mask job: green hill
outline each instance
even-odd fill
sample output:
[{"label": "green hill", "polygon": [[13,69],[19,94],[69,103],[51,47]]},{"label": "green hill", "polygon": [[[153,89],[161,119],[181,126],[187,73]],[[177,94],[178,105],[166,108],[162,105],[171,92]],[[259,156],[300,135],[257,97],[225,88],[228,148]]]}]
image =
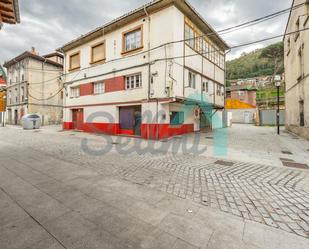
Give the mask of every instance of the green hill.
[{"label": "green hill", "polygon": [[[233,80],[247,78],[251,78],[261,76],[273,75],[275,67],[275,64],[273,60],[266,58],[262,58],[262,52],[270,48],[275,47],[282,46],[282,42],[280,42],[269,46],[265,48],[256,50],[250,53],[245,53],[240,57],[236,59],[227,62],[227,80]],[[282,55],[280,59],[280,68],[277,73],[283,73],[283,50]]]}]

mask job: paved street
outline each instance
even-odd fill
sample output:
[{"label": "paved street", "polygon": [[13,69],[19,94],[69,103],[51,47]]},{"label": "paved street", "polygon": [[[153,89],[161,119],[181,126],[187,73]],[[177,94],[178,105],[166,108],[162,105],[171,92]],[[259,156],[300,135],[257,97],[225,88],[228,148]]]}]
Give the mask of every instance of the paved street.
[{"label": "paved street", "polygon": [[[31,249],[86,248],[135,248],[153,249],[228,248],[281,248],[294,249],[309,248],[309,169],[305,165],[308,159],[309,142],[286,133],[279,138],[273,134],[274,128],[264,128],[249,126],[235,126],[226,131],[228,148],[227,155],[216,155],[212,153],[216,142],[211,135],[204,135],[200,145],[207,145],[208,150],[200,155],[184,154],[175,154],[164,151],[162,145],[170,142],[159,142],[151,145],[161,147],[156,153],[150,150],[147,154],[133,152],[128,155],[119,151],[124,151],[139,140],[115,139],[108,141],[106,137],[74,132],[61,132],[59,127],[51,127],[36,131],[25,131],[15,127],[0,128],[0,245],[1,249],[27,248]],[[112,148],[107,154],[94,153],[107,145]],[[178,142],[192,141],[192,137],[174,139]],[[85,151],[85,137],[92,152]],[[148,145],[140,141],[142,147]],[[250,132],[250,137],[243,135]],[[250,150],[253,157],[250,161]],[[290,165],[285,162],[295,162]]]}]

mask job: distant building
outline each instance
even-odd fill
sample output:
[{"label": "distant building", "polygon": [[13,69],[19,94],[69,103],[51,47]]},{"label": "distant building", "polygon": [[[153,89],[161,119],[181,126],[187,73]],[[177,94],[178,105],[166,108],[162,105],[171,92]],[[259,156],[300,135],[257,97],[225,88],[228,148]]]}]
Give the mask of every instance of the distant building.
[{"label": "distant building", "polygon": [[20,124],[22,116],[29,113],[35,113],[41,116],[44,125],[61,123],[62,119],[62,85],[60,81],[60,76],[62,75],[63,65],[63,55],[59,53],[55,53],[40,57],[33,47],[31,52],[27,51],[5,63],[4,65],[7,69],[7,124]]},{"label": "distant building", "polygon": [[18,0],[0,0],[0,29],[2,28],[3,24],[3,23],[12,24],[20,23],[20,19],[19,6]]},{"label": "distant building", "polygon": [[298,0],[294,0],[292,6],[300,5],[296,8],[292,8],[289,18],[284,38],[285,72],[285,81],[286,87],[285,91],[286,107],[286,128],[290,131],[305,137],[309,138],[309,62],[309,34],[308,30],[303,30],[309,28],[309,1]]},{"label": "distant building", "polygon": [[5,115],[6,105],[6,76],[5,72],[1,66],[0,64],[0,125],[3,124],[4,119]]},{"label": "distant building", "polygon": [[232,86],[226,89],[226,99],[225,108],[227,111],[232,113],[232,123],[255,123],[256,103],[256,93],[257,89],[253,86],[249,86],[235,85],[237,86]]}]

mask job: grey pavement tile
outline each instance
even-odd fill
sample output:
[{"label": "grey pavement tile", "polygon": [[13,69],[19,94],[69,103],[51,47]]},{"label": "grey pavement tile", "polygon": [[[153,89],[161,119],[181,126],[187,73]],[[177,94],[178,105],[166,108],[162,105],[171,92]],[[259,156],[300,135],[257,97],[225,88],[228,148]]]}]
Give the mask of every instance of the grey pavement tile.
[{"label": "grey pavement tile", "polygon": [[180,238],[185,241],[197,247],[202,247],[206,245],[212,234],[213,230],[207,226],[204,222],[199,219],[194,218],[185,218],[174,214],[170,214],[160,223],[159,228],[171,234],[176,237]]},{"label": "grey pavement tile", "polygon": [[28,216],[24,211],[23,209],[22,209],[16,204],[11,201],[8,201],[4,202],[0,201],[1,205],[0,210],[0,227],[6,226],[7,225],[11,223],[18,222],[16,221],[22,220],[28,217]]},{"label": "grey pavement tile", "polygon": [[33,217],[40,222],[43,223],[47,221],[52,220],[67,213],[71,211],[71,210],[63,205],[58,201],[52,198],[48,200],[41,200],[43,201],[34,205],[25,205],[24,207],[27,212]]},{"label": "grey pavement tile", "polygon": [[228,229],[225,230],[221,230],[217,231],[217,230],[213,233],[210,240],[207,245],[208,246],[204,249],[221,249],[225,248],[232,249],[262,249],[262,247],[258,247],[249,243],[245,243],[242,239],[237,236],[233,235],[233,231],[229,230],[227,233]]},{"label": "grey pavement tile", "polygon": [[246,221],[243,239],[245,243],[249,243],[261,248],[266,249],[307,249],[309,245],[309,240],[287,232],[274,228],[269,227],[261,224],[250,221]]},{"label": "grey pavement tile", "polygon": [[241,218],[233,216],[233,215],[217,211],[207,207],[205,208],[201,208],[198,212],[196,216],[193,218],[203,221],[205,225],[206,226],[210,229],[220,232],[224,232],[229,231],[230,234],[236,239],[241,240],[243,233],[243,231],[245,224],[244,220]]},{"label": "grey pavement tile", "polygon": [[46,229],[58,239],[61,243],[70,248],[76,241],[90,233],[96,232],[96,227],[94,224],[83,218],[75,212],[71,212],[57,218],[44,223],[43,224]]},{"label": "grey pavement tile", "polygon": [[175,244],[177,240],[177,238],[159,229],[156,229],[148,235],[142,240],[140,244],[141,248],[146,249],[168,249],[172,248]]},{"label": "grey pavement tile", "polygon": [[165,210],[169,210],[169,212],[179,215],[183,216],[187,216],[191,217],[197,214],[198,210],[202,207],[191,200],[181,199],[177,197],[170,195],[165,196],[165,197],[155,204],[158,207]]},{"label": "grey pavement tile", "polygon": [[136,247],[131,241],[127,240],[123,240],[112,234],[104,230],[101,230],[88,234],[82,238],[78,239],[70,248],[75,249],[139,249],[139,247]]},{"label": "grey pavement tile", "polygon": [[50,236],[45,230],[29,217],[25,219],[8,225],[0,228],[0,241],[1,249],[23,249],[28,247],[38,241],[44,240],[49,238]]},{"label": "grey pavement tile", "polygon": [[30,246],[25,249],[67,249],[61,245],[57,240],[52,237],[49,237],[49,238],[36,242]]},{"label": "grey pavement tile", "polygon": [[126,212],[133,216],[138,218],[154,226],[156,226],[169,214],[169,210],[164,209],[156,207],[152,205],[139,201],[137,201],[126,209]]},{"label": "grey pavement tile", "polygon": [[198,247],[194,246],[193,245],[186,242],[180,239],[177,239],[177,240],[171,249],[198,249]]},{"label": "grey pavement tile", "polygon": [[36,184],[35,185],[38,189],[47,194],[52,196],[56,196],[60,194],[61,193],[71,190],[73,191],[74,189],[73,187],[68,185],[68,184],[52,179],[52,180]]}]

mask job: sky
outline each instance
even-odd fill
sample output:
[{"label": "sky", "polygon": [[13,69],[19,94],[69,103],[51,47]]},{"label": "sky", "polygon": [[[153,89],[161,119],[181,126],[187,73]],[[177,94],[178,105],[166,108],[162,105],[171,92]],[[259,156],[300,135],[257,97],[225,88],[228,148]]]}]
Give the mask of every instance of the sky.
[{"label": "sky", "polygon": [[[0,33],[0,63],[11,59],[23,52],[30,49],[33,45],[41,55],[49,53],[60,47],[66,43],[124,14],[129,11],[149,2],[149,0],[113,0],[31,0],[20,0],[21,24],[15,25],[4,25]],[[193,0],[188,0],[215,30],[219,30],[239,24],[291,7],[292,0]],[[231,46],[254,41],[284,33],[288,17],[288,13],[276,18],[245,29],[242,29],[222,36],[223,39]],[[238,58],[243,52],[249,52],[280,40],[278,39],[230,51],[228,59]]]}]

